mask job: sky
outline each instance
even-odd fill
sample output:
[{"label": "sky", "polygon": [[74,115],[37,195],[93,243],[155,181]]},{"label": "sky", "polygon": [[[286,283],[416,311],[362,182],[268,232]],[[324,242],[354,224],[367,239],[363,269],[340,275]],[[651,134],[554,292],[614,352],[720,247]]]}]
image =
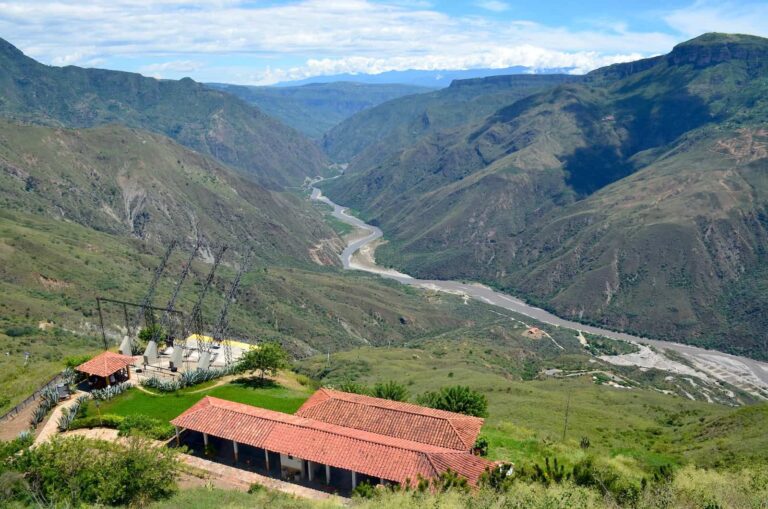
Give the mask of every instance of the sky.
[{"label": "sky", "polygon": [[768,35],[768,1],[656,0],[481,0],[459,1],[429,0],[400,1],[346,0],[263,1],[251,0],[49,0],[0,1],[0,36],[37,60],[50,65],[73,65],[124,70],[160,78],[177,79],[188,76],[198,81],[264,85],[316,76],[346,73],[368,73],[412,69],[438,70],[527,66],[534,71],[551,68],[568,68],[579,74],[604,65],[665,53],[677,43],[711,31]]}]

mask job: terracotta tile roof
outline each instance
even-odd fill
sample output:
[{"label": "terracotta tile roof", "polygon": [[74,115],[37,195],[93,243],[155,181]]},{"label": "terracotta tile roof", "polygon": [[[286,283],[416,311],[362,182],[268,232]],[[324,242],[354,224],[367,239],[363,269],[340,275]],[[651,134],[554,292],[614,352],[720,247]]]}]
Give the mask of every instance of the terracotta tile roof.
[{"label": "terracotta tile roof", "polygon": [[105,351],[75,368],[78,371],[85,373],[102,377],[106,377],[118,371],[135,362],[135,358],[131,356],[127,356],[115,353],[109,351]]},{"label": "terracotta tile roof", "polygon": [[456,450],[469,451],[473,446],[483,424],[484,419],[410,404],[322,388],[315,392],[295,414],[330,423]]},{"label": "terracotta tile roof", "polygon": [[407,480],[415,481],[419,475],[426,478],[435,477],[449,468],[468,479],[471,484],[476,484],[480,476],[493,463],[468,453],[370,432],[210,397],[206,397],[170,422],[177,426],[299,458],[401,483]]}]

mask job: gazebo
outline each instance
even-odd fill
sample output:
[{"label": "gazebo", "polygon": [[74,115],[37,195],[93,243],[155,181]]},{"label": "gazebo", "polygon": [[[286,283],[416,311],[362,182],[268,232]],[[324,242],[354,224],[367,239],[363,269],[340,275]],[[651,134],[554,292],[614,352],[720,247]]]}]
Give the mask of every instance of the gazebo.
[{"label": "gazebo", "polygon": [[87,375],[92,386],[99,387],[107,386],[130,379],[130,367],[135,361],[135,357],[123,355],[108,351],[105,351],[100,354],[76,367],[76,371],[83,373]]}]

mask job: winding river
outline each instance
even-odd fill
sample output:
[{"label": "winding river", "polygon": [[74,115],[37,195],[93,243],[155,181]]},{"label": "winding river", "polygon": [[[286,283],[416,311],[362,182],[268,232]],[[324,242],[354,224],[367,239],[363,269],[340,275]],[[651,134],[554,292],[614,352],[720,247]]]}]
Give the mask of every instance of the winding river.
[{"label": "winding river", "polygon": [[370,232],[361,238],[352,239],[340,255],[344,269],[366,271],[412,286],[466,296],[506,310],[514,312],[551,325],[641,344],[654,347],[657,351],[672,350],[688,359],[693,365],[694,369],[660,355],[651,354],[651,350],[646,348],[647,358],[630,359],[625,362],[644,367],[656,367],[681,374],[723,380],[764,399],[768,396],[768,364],[747,358],[682,344],[645,338],[588,325],[564,319],[542,309],[530,305],[519,299],[492,289],[484,285],[473,283],[469,284],[456,281],[416,279],[406,274],[378,266],[355,262],[354,255],[363,248],[372,248],[371,244],[383,236],[382,230],[347,213],[345,207],[338,205],[322,194],[320,189],[312,187],[311,199],[333,206],[333,217],[360,230]]}]

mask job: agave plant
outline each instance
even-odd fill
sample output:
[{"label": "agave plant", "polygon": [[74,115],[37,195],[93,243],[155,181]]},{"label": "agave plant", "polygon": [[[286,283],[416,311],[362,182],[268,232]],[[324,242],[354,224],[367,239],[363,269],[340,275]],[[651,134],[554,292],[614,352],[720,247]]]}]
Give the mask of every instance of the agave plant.
[{"label": "agave plant", "polygon": [[47,414],[50,407],[44,404],[39,405],[34,411],[30,420],[30,423],[33,428],[37,428],[37,427],[44,419]]},{"label": "agave plant", "polygon": [[49,409],[55,406],[59,401],[59,394],[55,388],[48,385],[42,392],[42,397],[43,401],[48,403]]},{"label": "agave plant", "polygon": [[99,389],[91,391],[91,396],[95,399],[104,401],[109,400],[131,388],[131,384],[128,382],[125,382],[106,387],[103,389]]}]

